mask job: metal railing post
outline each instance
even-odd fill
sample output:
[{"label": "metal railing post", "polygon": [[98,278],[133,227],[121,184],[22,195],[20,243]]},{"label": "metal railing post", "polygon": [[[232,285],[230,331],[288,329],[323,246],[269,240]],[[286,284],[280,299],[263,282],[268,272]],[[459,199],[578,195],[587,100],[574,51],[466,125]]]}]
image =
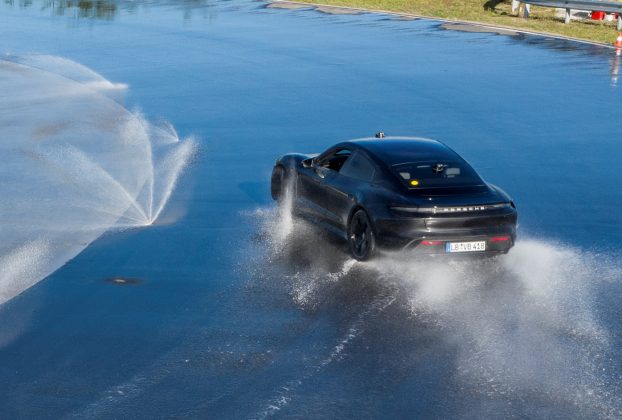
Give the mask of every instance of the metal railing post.
[{"label": "metal railing post", "polygon": [[518,17],[529,18],[531,5],[534,4],[538,6],[558,8],[565,9],[565,24],[571,23],[572,18],[572,9],[584,10],[589,11],[600,10],[606,13],[617,13],[617,30],[622,32],[622,4],[620,1],[604,0],[512,0],[511,5],[512,13]]}]

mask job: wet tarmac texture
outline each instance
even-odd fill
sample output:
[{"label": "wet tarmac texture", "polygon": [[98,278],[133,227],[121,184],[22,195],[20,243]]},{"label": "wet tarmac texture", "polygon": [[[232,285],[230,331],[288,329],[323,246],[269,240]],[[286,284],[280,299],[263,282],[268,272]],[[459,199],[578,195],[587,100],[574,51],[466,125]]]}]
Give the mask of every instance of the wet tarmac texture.
[{"label": "wet tarmac texture", "polygon": [[[333,15],[311,9],[267,8],[263,2],[237,1],[215,2],[117,2],[102,8],[64,8],[50,2],[0,4],[1,51],[17,56],[43,54],[67,58],[128,87],[122,103],[152,121],[165,118],[182,137],[194,136],[198,147],[159,218],[150,227],[110,229],[42,281],[0,306],[0,410],[3,418],[524,418],[618,418],[622,416],[621,264],[617,253],[622,236],[620,178],[622,120],[616,117],[622,98],[616,79],[620,60],[611,49],[541,37],[448,30],[436,21],[401,19],[379,14]],[[268,179],[276,157],[289,151],[318,152],[340,140],[366,136],[382,130],[391,135],[418,135],[442,140],[467,159],[485,179],[507,190],[517,202],[520,220],[518,245],[505,257],[485,261],[417,260],[408,255],[386,255],[371,263],[353,262],[342,244],[271,204]],[[5,273],[11,259],[0,258]],[[0,113],[7,114],[6,101],[0,103]],[[2,96],[20,96],[18,89]]]}]

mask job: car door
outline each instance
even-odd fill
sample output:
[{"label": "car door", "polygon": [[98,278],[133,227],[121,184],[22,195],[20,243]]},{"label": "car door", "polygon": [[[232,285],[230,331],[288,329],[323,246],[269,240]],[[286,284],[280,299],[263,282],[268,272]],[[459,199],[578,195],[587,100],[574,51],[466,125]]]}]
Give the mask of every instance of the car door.
[{"label": "car door", "polygon": [[311,167],[303,169],[298,178],[298,183],[299,199],[304,200],[303,205],[309,213],[323,221],[333,224],[339,224],[339,217],[330,209],[334,207],[334,196],[335,192],[331,186],[343,164],[347,161],[352,152],[349,148],[340,148],[329,150],[313,160]]},{"label": "car door", "polygon": [[324,188],[326,196],[326,207],[340,228],[345,229],[350,211],[356,203],[356,196],[364,190],[369,189],[377,171],[375,164],[360,151],[354,151],[350,157],[345,161],[336,175],[328,179],[324,183]]}]

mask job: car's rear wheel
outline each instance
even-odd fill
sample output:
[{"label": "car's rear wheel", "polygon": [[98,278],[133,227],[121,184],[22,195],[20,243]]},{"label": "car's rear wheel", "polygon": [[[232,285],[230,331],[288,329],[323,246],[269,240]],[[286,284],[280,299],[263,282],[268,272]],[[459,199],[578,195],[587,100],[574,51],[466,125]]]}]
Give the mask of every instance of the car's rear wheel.
[{"label": "car's rear wheel", "polygon": [[356,259],[362,261],[368,260],[374,256],[376,250],[375,237],[370,219],[365,211],[359,208],[352,216],[348,225],[348,242],[351,255]]}]

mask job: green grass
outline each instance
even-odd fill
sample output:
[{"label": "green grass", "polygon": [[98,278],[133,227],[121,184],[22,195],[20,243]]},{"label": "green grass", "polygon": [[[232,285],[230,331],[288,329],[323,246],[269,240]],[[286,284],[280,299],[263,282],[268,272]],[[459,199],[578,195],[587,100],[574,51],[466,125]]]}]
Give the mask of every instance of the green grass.
[{"label": "green grass", "polygon": [[615,22],[593,21],[589,20],[575,21],[565,25],[563,18],[555,17],[554,9],[532,6],[530,18],[526,19],[511,15],[511,5],[509,0],[368,0],[299,0],[307,3],[322,4],[407,13],[437,18],[485,23],[531,31],[560,35],[608,44],[613,44],[617,34]]}]

